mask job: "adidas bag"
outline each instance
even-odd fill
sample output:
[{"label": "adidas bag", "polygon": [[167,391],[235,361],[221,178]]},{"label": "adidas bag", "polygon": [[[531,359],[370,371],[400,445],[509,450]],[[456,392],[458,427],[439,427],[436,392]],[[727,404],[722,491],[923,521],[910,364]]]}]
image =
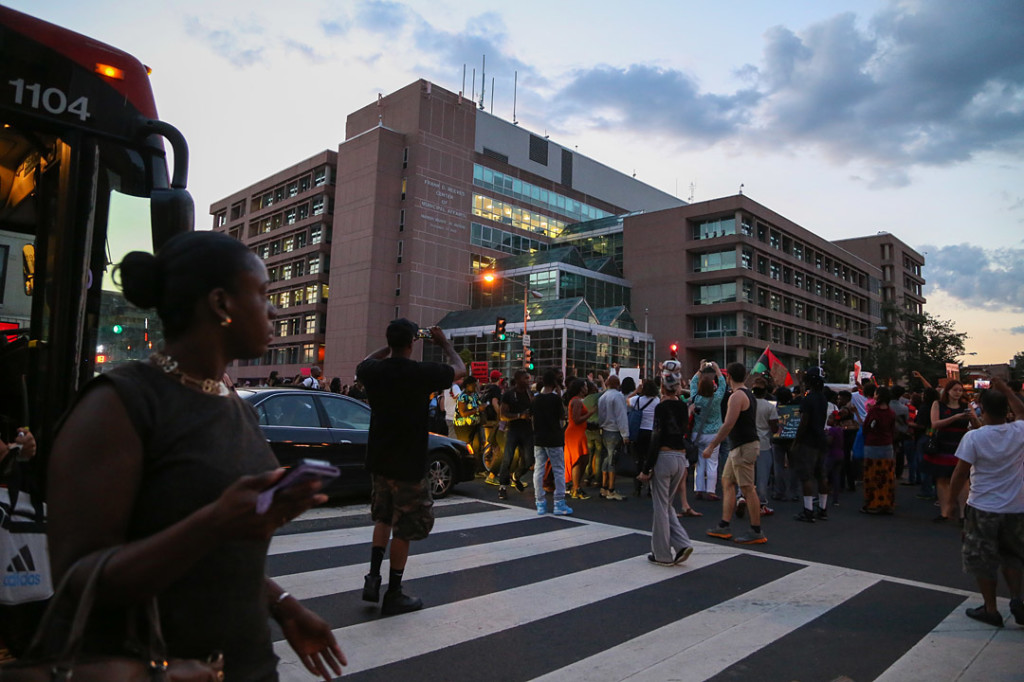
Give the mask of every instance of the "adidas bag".
[{"label": "adidas bag", "polygon": [[2,578],[0,585],[0,604],[15,605],[48,599],[53,593],[46,534],[45,506],[41,501],[35,502],[28,493],[16,489],[0,487],[0,574]]}]

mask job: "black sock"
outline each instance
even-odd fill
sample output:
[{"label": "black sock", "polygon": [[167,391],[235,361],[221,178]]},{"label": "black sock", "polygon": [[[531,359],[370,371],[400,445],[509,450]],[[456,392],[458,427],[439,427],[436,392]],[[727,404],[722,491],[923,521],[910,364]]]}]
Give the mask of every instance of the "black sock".
[{"label": "black sock", "polygon": [[381,568],[385,553],[385,547],[373,546],[371,552],[371,559],[370,574],[379,576],[381,573]]},{"label": "black sock", "polygon": [[751,530],[752,530],[757,533],[761,533],[761,526],[759,525],[751,525]]},{"label": "black sock", "polygon": [[719,528],[728,528],[730,525],[730,521],[720,520],[719,524]]},{"label": "black sock", "polygon": [[404,573],[404,569],[399,569],[391,568],[389,571],[389,575],[388,592],[395,592],[400,591],[402,579]]}]

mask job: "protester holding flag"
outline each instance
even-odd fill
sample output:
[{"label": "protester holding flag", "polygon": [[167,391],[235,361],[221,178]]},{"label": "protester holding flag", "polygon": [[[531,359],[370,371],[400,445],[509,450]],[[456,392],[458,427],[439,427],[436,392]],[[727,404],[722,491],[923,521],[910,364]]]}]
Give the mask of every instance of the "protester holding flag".
[{"label": "protester holding flag", "polygon": [[763,374],[769,374],[776,387],[788,387],[793,386],[795,382],[792,376],[784,364],[770,351],[770,347],[766,347],[764,351],[751,371],[752,375]]}]

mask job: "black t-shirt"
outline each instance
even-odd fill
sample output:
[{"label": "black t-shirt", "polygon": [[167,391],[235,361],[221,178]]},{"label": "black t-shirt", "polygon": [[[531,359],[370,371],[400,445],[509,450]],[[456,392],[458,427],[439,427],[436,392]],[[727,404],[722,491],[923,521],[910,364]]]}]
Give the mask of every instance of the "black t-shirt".
[{"label": "black t-shirt", "polygon": [[796,442],[809,447],[818,448],[827,448],[827,441],[825,427],[828,407],[826,398],[822,392],[812,390],[807,393],[800,402],[801,421],[797,435]]},{"label": "black t-shirt", "polygon": [[534,398],[532,405],[534,436],[535,446],[546,447],[564,447],[564,433],[561,422],[565,413],[565,409],[560,396],[554,393],[542,393]]},{"label": "black t-shirt", "polygon": [[482,394],[481,403],[485,405],[484,417],[486,421],[491,422],[498,421],[499,416],[492,405],[492,401],[496,399],[500,403],[502,396],[501,387],[495,383],[491,383],[486,386]]},{"label": "black t-shirt", "polygon": [[371,417],[367,448],[367,469],[373,473],[399,480],[420,481],[425,475],[428,446],[428,412],[431,393],[450,387],[454,380],[454,370],[450,365],[428,362],[417,362],[407,358],[390,357],[382,360],[364,360],[357,368],[357,376],[365,388],[371,405]]},{"label": "black t-shirt", "polygon": [[[513,389],[504,393],[501,400],[501,404],[507,405],[506,413],[510,415],[515,415],[526,412],[531,409],[531,397],[528,391],[523,393],[519,393]],[[521,419],[513,419],[508,422],[509,429],[528,429],[532,426],[530,418],[525,418]]]}]

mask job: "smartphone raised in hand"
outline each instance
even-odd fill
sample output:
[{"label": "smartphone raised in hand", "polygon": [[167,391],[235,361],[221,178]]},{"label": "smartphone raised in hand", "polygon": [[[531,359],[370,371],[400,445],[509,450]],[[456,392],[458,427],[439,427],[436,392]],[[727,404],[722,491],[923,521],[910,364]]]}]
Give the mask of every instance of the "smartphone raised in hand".
[{"label": "smartphone raised in hand", "polygon": [[256,504],[256,514],[263,514],[269,509],[277,492],[311,480],[321,480],[325,485],[340,475],[340,470],[323,460],[309,459],[302,459],[298,465],[292,468],[280,479],[274,484],[259,494]]}]

